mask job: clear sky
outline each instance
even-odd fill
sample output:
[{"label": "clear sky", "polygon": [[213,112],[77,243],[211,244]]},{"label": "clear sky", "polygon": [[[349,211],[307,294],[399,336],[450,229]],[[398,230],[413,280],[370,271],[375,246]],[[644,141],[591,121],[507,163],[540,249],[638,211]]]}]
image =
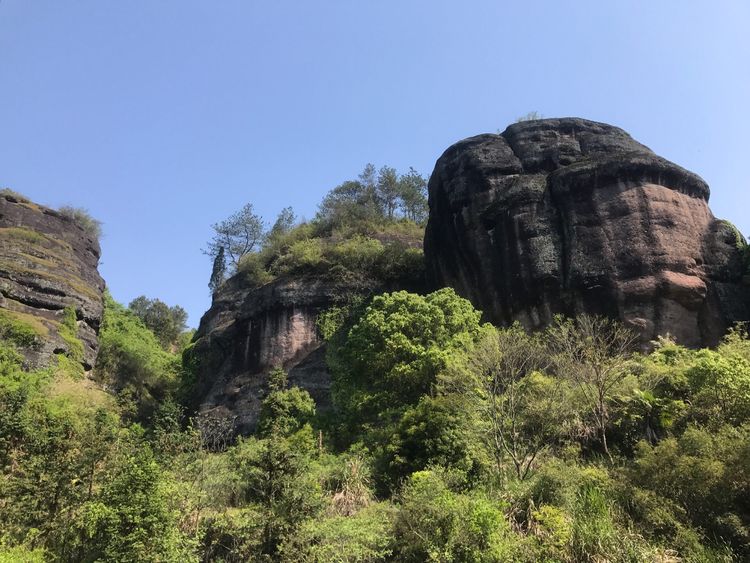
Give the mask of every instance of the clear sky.
[{"label": "clear sky", "polygon": [[541,1],[277,0],[0,0],[0,184],[50,206],[69,204],[84,207],[104,223],[102,272],[115,298],[124,303],[141,294],[185,307],[194,326],[210,303],[207,285],[211,263],[199,250],[211,234],[210,226],[250,201],[269,222],[283,206],[292,205],[299,215],[312,217],[322,196],[341,181],[355,177],[367,162],[430,173],[437,157],[454,141],[483,132],[494,132],[532,110],[549,117],[578,116],[619,125],[658,153],[703,176],[712,188],[711,209],[750,235],[750,196],[747,166],[750,161],[750,8],[748,0]]}]

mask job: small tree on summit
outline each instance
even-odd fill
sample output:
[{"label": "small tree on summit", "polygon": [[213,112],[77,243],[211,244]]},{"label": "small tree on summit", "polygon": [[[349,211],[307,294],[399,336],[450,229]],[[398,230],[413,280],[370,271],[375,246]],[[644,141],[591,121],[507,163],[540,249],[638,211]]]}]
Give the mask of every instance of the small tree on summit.
[{"label": "small tree on summit", "polygon": [[222,221],[211,225],[215,232],[214,237],[208,242],[207,249],[203,252],[215,258],[222,249],[228,257],[232,267],[236,270],[242,257],[253,251],[262,244],[265,236],[265,225],[261,216],[256,214],[252,204],[248,203],[239,211]]}]

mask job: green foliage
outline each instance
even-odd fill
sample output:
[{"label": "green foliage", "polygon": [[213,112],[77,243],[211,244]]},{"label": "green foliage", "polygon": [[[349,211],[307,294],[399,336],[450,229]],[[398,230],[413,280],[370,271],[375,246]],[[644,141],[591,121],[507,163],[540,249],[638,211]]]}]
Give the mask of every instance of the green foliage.
[{"label": "green foliage", "polygon": [[75,307],[66,307],[63,311],[63,316],[58,328],[58,332],[67,345],[67,349],[64,355],[58,355],[58,366],[62,372],[67,374],[72,377],[79,378],[83,376],[84,344],[78,337],[78,325]]},{"label": "green foliage", "polygon": [[176,344],[181,334],[186,330],[187,312],[178,305],[170,307],[159,299],[149,299],[144,296],[139,296],[130,302],[128,309],[134,313],[144,324],[147,328],[151,330],[165,349],[168,349]]},{"label": "green foliage", "polygon": [[390,560],[392,539],[391,530],[394,510],[388,503],[372,505],[351,516],[334,516],[318,520],[308,520],[300,528],[297,533],[287,539],[280,547],[280,561],[291,563],[303,561],[311,563],[376,563]]},{"label": "green foliage", "polygon": [[95,369],[95,377],[103,383],[117,390],[121,401],[129,403],[134,417],[141,419],[147,418],[153,410],[157,401],[177,388],[180,365],[180,357],[165,351],[157,337],[143,323],[135,314],[114,301],[109,295],[105,295],[105,304],[104,315],[99,337],[100,348]]},{"label": "green foliage", "polygon": [[518,546],[503,513],[504,506],[481,497],[458,494],[450,490],[438,474],[430,471],[413,473],[401,494],[401,506],[395,521],[395,546],[396,560],[408,562],[442,561],[461,562],[494,562],[515,560],[514,553]]},{"label": "green foliage", "polygon": [[260,436],[268,436],[272,434],[290,435],[298,431],[307,423],[311,421],[315,414],[315,403],[307,391],[295,387],[288,389],[271,391],[262,404],[258,424]]},{"label": "green foliage", "polygon": [[284,539],[290,536],[304,520],[317,514],[324,508],[321,488],[309,471],[310,455],[314,448],[314,440],[310,426],[306,425],[296,433],[286,438],[272,433],[266,440],[243,440],[230,454],[243,484],[241,499],[256,505],[261,514],[262,530],[260,534],[260,551],[267,555],[275,555]]},{"label": "green foliage", "polygon": [[114,458],[106,474],[103,486],[96,499],[85,504],[81,515],[82,533],[85,539],[85,551],[84,560],[101,560],[131,562],[154,560],[179,562],[197,560],[193,554],[190,543],[183,538],[177,528],[177,513],[170,505],[170,490],[148,446],[139,443],[136,435],[134,442],[132,437],[126,438],[122,448],[115,451]]},{"label": "green foliage", "polygon": [[224,247],[220,247],[215,255],[212,267],[212,271],[208,286],[212,294],[215,293],[225,280],[226,276],[226,260]]},{"label": "green foliage", "polygon": [[45,335],[37,326],[25,320],[23,316],[8,310],[0,309],[0,339],[6,340],[11,342],[18,346],[31,348],[36,347],[41,343],[40,338]]},{"label": "green foliage", "polygon": [[230,266],[235,269],[239,266],[241,259],[257,249],[262,243],[265,237],[265,225],[262,218],[254,212],[253,204],[248,203],[239,210],[231,215],[226,219],[212,225],[214,232],[212,239],[208,242],[205,253],[215,258],[221,251],[229,260]]},{"label": "green foliage", "polygon": [[667,438],[654,447],[644,442],[640,444],[631,474],[632,481],[637,485],[677,504],[690,522],[729,544],[743,555],[750,556],[750,518],[746,509],[750,491],[750,426],[736,428],[725,426],[712,433],[695,427],[689,428],[680,438]]},{"label": "green foliage", "polygon": [[257,253],[249,253],[241,258],[237,268],[238,272],[242,277],[243,282],[250,287],[259,287],[268,283],[274,279],[274,275],[267,271],[264,262],[264,255]]},{"label": "green foliage", "polygon": [[94,240],[99,241],[102,235],[102,223],[91,216],[87,209],[68,206],[63,206],[58,209],[60,214],[78,225]]},{"label": "green foliage", "polygon": [[693,416],[704,422],[718,423],[725,422],[737,425],[750,421],[750,360],[738,354],[723,354],[717,351],[703,350],[698,353],[696,361],[686,374],[693,393],[692,408]]},{"label": "green foliage", "polygon": [[273,270],[276,275],[281,275],[293,273],[315,273],[325,266],[324,259],[324,244],[322,240],[317,238],[298,240],[291,244],[285,252],[273,263]]},{"label": "green foliage", "polygon": [[346,341],[340,348],[332,347],[330,354],[334,381],[334,400],[339,408],[350,413],[361,422],[372,420],[373,416],[416,403],[421,395],[430,391],[440,371],[445,368],[451,356],[463,346],[468,346],[478,334],[480,313],[466,300],[458,297],[452,289],[444,289],[423,297],[402,291],[375,297],[362,316],[349,332]]},{"label": "green foliage", "polygon": [[438,466],[452,470],[460,476],[459,480],[467,484],[477,481],[487,464],[486,456],[479,444],[476,435],[476,424],[468,415],[469,409],[464,399],[456,394],[436,397],[422,397],[417,405],[406,410],[398,423],[393,437],[386,448],[387,473],[392,484],[398,483],[411,474],[429,467]]}]

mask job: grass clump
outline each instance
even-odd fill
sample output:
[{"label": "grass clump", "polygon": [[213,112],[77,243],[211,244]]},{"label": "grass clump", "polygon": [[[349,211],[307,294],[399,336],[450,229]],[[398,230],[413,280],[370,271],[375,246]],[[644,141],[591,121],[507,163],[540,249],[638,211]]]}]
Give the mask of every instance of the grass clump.
[{"label": "grass clump", "polygon": [[102,222],[91,216],[91,215],[86,209],[77,207],[67,206],[61,206],[58,210],[61,215],[80,226],[91,238],[97,241],[102,237]]},{"label": "grass clump", "polygon": [[48,334],[48,329],[37,319],[31,315],[9,310],[0,310],[0,338],[8,340],[21,347],[31,348],[36,347],[40,344],[42,339]]}]

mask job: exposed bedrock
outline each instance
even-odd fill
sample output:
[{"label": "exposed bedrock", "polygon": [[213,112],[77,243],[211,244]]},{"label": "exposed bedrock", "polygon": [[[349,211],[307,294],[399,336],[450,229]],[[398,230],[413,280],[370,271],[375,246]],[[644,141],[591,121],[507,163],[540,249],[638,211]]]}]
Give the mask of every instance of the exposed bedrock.
[{"label": "exposed bedrock", "polygon": [[548,325],[555,314],[603,314],[617,318],[638,329],[644,345],[657,336],[668,334],[688,346],[714,345],[732,322],[750,319],[747,288],[742,284],[741,236],[730,223],[715,219],[708,207],[709,187],[700,177],[656,155],[617,127],[575,118],[532,120],[511,125],[501,134],[483,134],[456,143],[439,158],[429,184],[430,215],[424,239],[428,278],[434,286],[451,286],[485,312],[489,321],[503,325],[518,321],[531,330]]},{"label": "exposed bedrock", "polygon": [[12,319],[33,327],[38,334],[36,345],[21,350],[30,368],[49,366],[55,353],[69,353],[71,344],[59,332],[66,308],[75,308],[77,337],[83,344],[83,357],[81,362],[86,370],[94,365],[98,349],[97,335],[103,312],[103,293],[105,285],[97,270],[100,254],[99,242],[72,220],[56,211],[33,203],[21,197],[5,192],[0,195],[0,309]]},{"label": "exposed bedrock", "polygon": [[256,425],[261,403],[267,391],[267,374],[274,366],[288,370],[290,384],[307,390],[316,402],[318,409],[326,409],[330,404],[330,377],[325,362],[325,351],[316,326],[318,314],[335,304],[344,302],[347,296],[362,292],[362,288],[315,278],[292,278],[280,279],[258,288],[244,288],[239,275],[226,282],[214,297],[212,306],[202,318],[191,355],[198,360],[195,386],[193,390],[194,406],[206,415],[231,419],[236,432],[245,434],[252,431]]}]

